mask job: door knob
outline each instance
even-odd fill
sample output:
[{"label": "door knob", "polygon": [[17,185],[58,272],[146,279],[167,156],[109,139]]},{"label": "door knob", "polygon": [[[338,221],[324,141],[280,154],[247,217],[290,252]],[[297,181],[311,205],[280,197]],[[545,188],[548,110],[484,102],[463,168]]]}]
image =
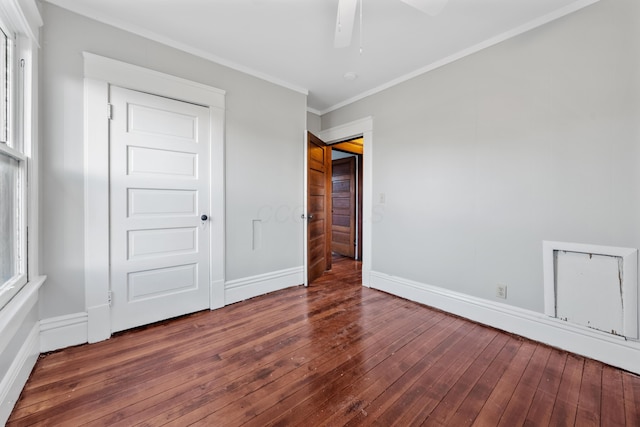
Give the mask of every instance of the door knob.
[{"label": "door knob", "polygon": [[206,221],[208,220],[208,216],[206,214],[202,214],[200,218],[202,221]]}]

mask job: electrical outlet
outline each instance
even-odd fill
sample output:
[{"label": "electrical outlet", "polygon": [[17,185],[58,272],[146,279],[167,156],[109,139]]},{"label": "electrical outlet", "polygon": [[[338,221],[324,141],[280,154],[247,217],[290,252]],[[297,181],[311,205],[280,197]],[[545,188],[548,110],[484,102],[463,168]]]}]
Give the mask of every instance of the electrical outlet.
[{"label": "electrical outlet", "polygon": [[508,298],[507,297],[507,286],[498,284],[496,287],[496,297],[504,299]]}]

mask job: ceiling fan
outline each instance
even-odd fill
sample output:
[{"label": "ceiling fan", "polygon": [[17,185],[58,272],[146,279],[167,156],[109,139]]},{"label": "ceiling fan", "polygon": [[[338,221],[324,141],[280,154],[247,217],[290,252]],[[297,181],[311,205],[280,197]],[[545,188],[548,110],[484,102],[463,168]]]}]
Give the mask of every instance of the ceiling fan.
[{"label": "ceiling fan", "polygon": [[[362,0],[339,0],[334,43],[334,48],[341,48],[348,47],[351,43],[352,36],[356,12],[358,2],[362,3]],[[448,0],[399,0],[431,16],[434,16],[441,12]],[[362,5],[360,8],[360,18],[362,21]]]}]

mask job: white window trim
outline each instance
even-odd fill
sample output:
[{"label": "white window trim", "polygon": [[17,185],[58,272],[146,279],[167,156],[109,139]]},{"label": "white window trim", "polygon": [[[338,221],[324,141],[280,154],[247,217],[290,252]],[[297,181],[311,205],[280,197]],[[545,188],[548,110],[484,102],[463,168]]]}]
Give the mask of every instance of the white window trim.
[{"label": "white window trim", "polygon": [[[22,273],[6,285],[11,290],[0,295],[0,310],[4,309],[26,285],[28,280],[41,286],[43,279],[39,275],[38,249],[39,245],[38,192],[38,119],[37,115],[38,95],[37,85],[38,77],[38,45],[39,29],[43,23],[34,0],[3,0],[0,4],[0,23],[12,36],[14,47],[11,57],[12,107],[16,113],[9,119],[13,128],[8,131],[12,137],[19,139],[18,150],[1,143],[0,152],[25,164],[21,167],[19,209],[20,226],[23,231],[19,251],[22,262]],[[17,65],[22,61],[22,66]]]}]

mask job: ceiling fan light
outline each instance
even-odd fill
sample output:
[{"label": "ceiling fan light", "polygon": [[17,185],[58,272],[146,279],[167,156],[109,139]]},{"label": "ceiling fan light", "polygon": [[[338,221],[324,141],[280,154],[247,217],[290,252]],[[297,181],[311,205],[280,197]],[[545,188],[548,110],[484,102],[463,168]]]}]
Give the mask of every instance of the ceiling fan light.
[{"label": "ceiling fan light", "polygon": [[350,46],[352,37],[357,4],[357,0],[339,0],[338,5],[334,43],[334,48],[342,48]]}]

